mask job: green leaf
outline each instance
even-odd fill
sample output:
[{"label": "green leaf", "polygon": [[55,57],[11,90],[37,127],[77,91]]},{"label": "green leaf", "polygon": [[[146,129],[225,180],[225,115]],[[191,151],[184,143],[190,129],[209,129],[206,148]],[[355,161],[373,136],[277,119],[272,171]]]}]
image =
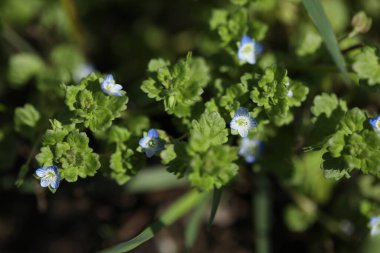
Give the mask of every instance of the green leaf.
[{"label": "green leaf", "polygon": [[133,238],[125,242],[119,244],[108,249],[102,250],[101,253],[117,253],[128,252],[134,249],[143,243],[151,239],[163,228],[170,225],[185,214],[190,210],[199,204],[207,195],[204,193],[200,193],[194,190],[182,197],[173,204],[162,214],[160,216],[157,221],[148,227],[143,230],[140,234]]},{"label": "green leaf", "polygon": [[134,165],[133,162],[133,158],[134,152],[133,150],[128,148],[123,144],[118,144],[115,153],[112,154],[110,160],[111,177],[116,180],[119,185],[122,185],[128,182],[137,172],[140,168],[139,164],[135,163]]},{"label": "green leaf", "polygon": [[36,159],[40,165],[44,167],[51,166],[53,165],[53,154],[50,148],[48,147],[42,147],[39,154],[36,155]]},{"label": "green leaf", "polygon": [[148,71],[151,77],[143,82],[141,88],[147,94],[149,98],[153,98],[157,101],[164,101],[165,111],[178,117],[185,117],[190,116],[192,105],[201,100],[201,95],[203,92],[203,88],[206,86],[210,79],[209,69],[204,59],[200,58],[191,59],[191,54],[188,54],[187,58],[180,60],[177,64],[172,65],[168,62],[161,59],[152,59],[148,65]]},{"label": "green leaf", "polygon": [[305,7],[312,20],[318,29],[325,43],[328,50],[339,69],[344,75],[345,79],[349,80],[348,79],[348,75],[344,58],[339,48],[338,43],[330,23],[321,4],[320,0],[302,0]]},{"label": "green leaf", "polygon": [[114,125],[110,127],[109,132],[108,142],[119,143],[125,142],[130,139],[131,134],[127,128],[121,127]]},{"label": "green leaf", "polygon": [[59,45],[55,46],[50,55],[50,58],[53,64],[58,68],[62,70],[66,70],[70,72],[71,75],[74,71],[84,60],[80,50],[76,47],[72,45],[68,44],[61,44],[63,45]]},{"label": "green leaf", "polygon": [[226,128],[226,124],[224,120],[219,113],[215,112],[205,112],[200,117],[199,121],[195,120],[192,121],[192,127],[190,131],[190,136],[189,145],[191,149],[195,152],[204,152],[208,150],[211,146],[215,146],[220,145],[228,141],[228,137],[227,139],[228,131]]},{"label": "green leaf", "polygon": [[172,173],[176,175],[177,177],[181,178],[187,174],[191,169],[190,162],[191,164],[191,157],[188,155],[187,150],[186,143],[180,141],[174,140],[173,141],[174,147],[173,145],[174,154],[169,150],[166,151],[171,153],[164,153],[163,155],[163,159],[168,159],[169,156],[171,159],[169,162],[167,170]]},{"label": "green leaf", "polygon": [[[300,82],[294,81],[290,81],[287,76],[287,72],[284,68],[272,66],[265,69],[265,73],[261,76],[247,78],[248,86],[253,88],[250,94],[250,99],[265,111],[268,117],[275,125],[280,126],[290,123],[293,119],[293,115],[290,109],[291,107],[298,106],[305,100],[308,93],[308,88]],[[290,91],[293,95],[288,95]]]},{"label": "green leaf", "polygon": [[195,210],[193,214],[186,227],[185,236],[185,249],[190,250],[192,246],[193,246],[199,231],[199,227],[200,227],[202,221],[202,217],[206,209],[208,201],[207,202],[208,198],[205,198],[199,205]]},{"label": "green leaf", "polygon": [[191,163],[191,170],[188,175],[188,178],[191,183],[191,185],[202,190],[206,191],[210,191],[216,188],[220,188],[228,184],[237,174],[238,170],[238,166],[233,162],[238,159],[237,154],[238,152],[236,147],[217,145],[219,146],[214,146],[208,149],[207,153],[200,155],[193,155]]},{"label": "green leaf", "polygon": [[174,188],[186,186],[187,182],[183,179],[179,179],[174,175],[167,172],[165,167],[160,166],[158,167],[149,167],[145,169],[140,170],[128,183],[126,187],[127,191],[131,193],[145,193],[161,191],[172,189]]},{"label": "green leaf", "polygon": [[211,18],[209,22],[209,23],[211,30],[215,30],[218,27],[224,24],[226,24],[228,15],[228,13],[226,10],[222,9],[214,9],[211,14]]},{"label": "green leaf", "polygon": [[216,213],[220,203],[223,191],[223,188],[219,188],[221,189],[214,189],[213,194],[212,204],[209,218],[208,223],[208,229],[210,229],[214,221]]},{"label": "green leaf", "polygon": [[300,232],[304,231],[309,227],[315,222],[317,218],[317,214],[315,213],[308,213],[304,211],[298,207],[294,205],[288,205],[285,209],[284,214],[284,218],[287,225],[291,231]]},{"label": "green leaf", "polygon": [[110,127],[114,119],[120,117],[122,112],[127,108],[128,97],[124,94],[123,96],[111,96],[102,91],[100,85],[102,81],[102,77],[93,73],[86,78],[82,79],[79,85],[64,86],[66,93],[66,98],[65,102],[71,112],[72,110],[75,116],[72,120],[75,123],[83,122],[85,126],[90,128],[93,132],[99,131],[103,131]]},{"label": "green leaf", "polygon": [[302,25],[301,25],[300,29],[297,33],[296,40],[296,54],[299,56],[304,56],[314,54],[320,47],[322,43],[322,39],[319,34],[312,25],[306,24]]},{"label": "green leaf", "polygon": [[354,108],[352,109],[346,113],[344,117],[340,123],[340,128],[347,133],[350,134],[354,132],[358,132],[362,130],[363,129],[363,125],[364,123],[367,119],[366,115],[358,108]]},{"label": "green leaf", "polygon": [[373,85],[380,84],[380,65],[379,58],[376,52],[375,48],[369,47],[367,47],[367,46],[363,48],[361,53],[360,53],[355,57],[354,62],[352,66],[353,70],[357,73],[360,79],[364,79],[367,80],[369,85]]},{"label": "green leaf", "polygon": [[89,176],[94,176],[96,172],[100,167],[99,156],[93,152],[93,151],[89,146],[89,139],[85,133],[72,128],[71,126],[62,126],[62,128],[58,128],[47,130],[43,142],[44,146],[41,148],[40,153],[36,155],[36,159],[41,166],[49,166],[54,165],[58,166],[61,177],[69,182],[77,181],[78,177],[85,178]]},{"label": "green leaf", "polygon": [[30,53],[20,53],[11,57],[9,62],[8,75],[8,79],[14,88],[20,87],[26,84],[26,82],[40,73],[44,68],[44,63],[42,59],[38,56],[34,54]]},{"label": "green leaf", "polygon": [[40,118],[40,113],[36,110],[34,106],[30,104],[25,104],[24,107],[19,107],[15,109],[15,115],[14,119],[15,127],[16,131],[26,130],[21,127],[26,126],[32,128],[34,128],[39,120]]},{"label": "green leaf", "polygon": [[313,106],[311,107],[311,111],[315,117],[318,117],[319,115],[324,114],[329,118],[334,110],[339,106],[339,101],[335,94],[330,94],[324,93],[321,95],[319,95],[314,98]]}]

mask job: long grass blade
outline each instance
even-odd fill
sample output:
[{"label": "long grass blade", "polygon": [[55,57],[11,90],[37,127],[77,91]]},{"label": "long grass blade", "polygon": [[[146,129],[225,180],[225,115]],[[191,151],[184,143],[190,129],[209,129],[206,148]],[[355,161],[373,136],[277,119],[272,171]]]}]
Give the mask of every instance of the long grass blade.
[{"label": "long grass blade", "polygon": [[195,210],[191,217],[191,218],[188,223],[185,234],[185,247],[188,252],[192,247],[198,234],[202,219],[202,215],[204,214],[209,198],[205,198]]},{"label": "long grass blade", "polygon": [[222,195],[223,188],[219,188],[221,189],[214,189],[213,196],[211,211],[208,224],[208,229],[210,229],[214,221],[214,220]]},{"label": "long grass blade", "polygon": [[339,48],[337,40],[330,23],[321,4],[320,0],[302,0],[305,7],[312,20],[316,26],[320,33],[325,43],[327,48],[340,71],[342,72],[346,81],[349,81],[348,77],[345,61],[343,56]]},{"label": "long grass blade", "polygon": [[181,217],[194,207],[199,204],[206,195],[206,193],[201,193],[195,190],[192,190],[169,207],[153,224],[146,228],[138,235],[130,240],[121,243],[108,249],[101,251],[101,253],[117,253],[128,252],[134,249],[143,243],[149,240],[155,236],[161,229],[166,227],[170,225],[175,221]]},{"label": "long grass blade", "polygon": [[127,191],[131,193],[140,193],[156,191],[160,191],[174,188],[184,186],[187,184],[187,181],[183,179],[179,179],[174,175],[166,171],[166,167],[162,166],[155,166],[157,167],[152,167],[141,170],[126,186]]}]

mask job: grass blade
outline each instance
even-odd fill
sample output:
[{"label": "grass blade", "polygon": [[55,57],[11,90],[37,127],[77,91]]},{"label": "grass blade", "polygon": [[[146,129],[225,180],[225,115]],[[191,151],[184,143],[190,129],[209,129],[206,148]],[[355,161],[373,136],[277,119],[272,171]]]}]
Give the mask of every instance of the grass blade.
[{"label": "grass blade", "polygon": [[188,182],[184,179],[179,179],[174,175],[166,171],[166,167],[162,166],[155,166],[157,167],[152,167],[141,170],[126,186],[127,191],[131,193],[142,193],[155,191],[159,191],[176,188],[176,187],[185,186]]},{"label": "grass blade", "polygon": [[222,194],[223,188],[219,188],[221,189],[214,189],[213,196],[211,211],[208,224],[208,229],[210,229],[213,223],[217,210],[218,209]]},{"label": "grass blade", "polygon": [[208,200],[210,198],[205,198],[195,210],[190,220],[186,229],[185,238],[185,247],[187,251],[189,251],[193,245],[196,238],[198,234],[199,228],[202,220],[202,216],[207,206]]},{"label": "grass blade", "polygon": [[339,48],[337,40],[330,23],[327,17],[321,4],[320,0],[302,0],[305,7],[312,20],[316,26],[320,33],[325,43],[327,48],[340,71],[344,74],[344,78],[349,81],[348,75],[344,58]]},{"label": "grass blade", "polygon": [[128,252],[134,249],[143,243],[151,239],[163,228],[170,225],[179,218],[181,217],[191,209],[197,205],[206,195],[205,193],[201,193],[195,190],[193,190],[188,193],[182,197],[173,204],[160,216],[158,220],[148,227],[143,230],[140,234],[130,240],[121,243],[108,249],[101,251],[101,253],[117,253]]}]

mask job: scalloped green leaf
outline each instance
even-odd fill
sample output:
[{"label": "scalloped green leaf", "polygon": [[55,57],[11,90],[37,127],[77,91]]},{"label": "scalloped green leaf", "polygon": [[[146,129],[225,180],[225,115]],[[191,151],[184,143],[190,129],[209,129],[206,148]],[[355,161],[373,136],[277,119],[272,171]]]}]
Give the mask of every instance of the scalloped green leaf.
[{"label": "scalloped green leaf", "polygon": [[195,152],[203,152],[207,151],[210,147],[223,144],[223,143],[227,142],[228,138],[227,139],[228,131],[226,128],[226,124],[224,120],[218,112],[205,112],[200,117],[199,121],[195,120],[192,121],[192,127],[190,131],[190,135],[189,144],[190,149]]}]

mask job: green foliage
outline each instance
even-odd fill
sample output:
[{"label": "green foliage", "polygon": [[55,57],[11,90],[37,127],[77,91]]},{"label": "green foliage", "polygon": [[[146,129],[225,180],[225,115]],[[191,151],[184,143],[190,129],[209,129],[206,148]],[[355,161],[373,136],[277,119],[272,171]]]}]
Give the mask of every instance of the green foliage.
[{"label": "green foliage", "polygon": [[347,72],[345,60],[339,48],[338,43],[333,30],[320,1],[314,0],[302,0],[303,3],[306,9],[312,20],[318,29],[335,63],[338,67],[341,72],[347,77]]},{"label": "green foliage", "polygon": [[347,107],[344,101],[338,99],[335,94],[328,94],[324,93],[321,95],[319,95],[314,98],[314,103],[312,107],[311,106],[311,111],[315,117],[322,116],[320,115],[325,114],[326,118],[330,118],[331,117],[333,113],[338,107],[339,106],[342,111],[347,111]]},{"label": "green foliage", "polygon": [[336,131],[328,140],[326,144],[327,151],[323,155],[324,161],[322,165],[324,170],[327,171],[326,176],[330,178],[339,179],[344,176],[348,177],[349,173],[356,169],[360,170],[365,173],[369,173],[375,175],[379,175],[380,169],[379,165],[380,159],[380,135],[372,129],[368,129],[367,117],[359,108],[354,108],[345,113],[338,125]]},{"label": "green foliage", "polygon": [[32,78],[37,76],[44,68],[44,63],[39,56],[31,53],[20,53],[11,57],[9,63],[8,75],[8,79],[11,83],[13,87],[20,87],[24,85]]},{"label": "green foliage", "polygon": [[285,210],[284,214],[284,218],[287,225],[290,230],[296,232],[302,232],[306,230],[309,227],[316,221],[317,215],[314,213],[309,213],[304,211],[298,207],[294,205],[288,205]]},{"label": "green foliage", "polygon": [[[250,94],[251,100],[264,110],[271,121],[278,126],[290,123],[293,119],[293,115],[289,108],[295,106],[299,106],[303,100],[305,100],[309,89],[302,84],[303,83],[290,81],[287,75],[287,70],[273,66],[265,69],[265,73],[259,78],[252,78],[251,83],[258,83],[253,88]],[[292,96],[289,96],[289,91],[292,91]],[[287,85],[289,81],[289,86]]]},{"label": "green foliage", "polygon": [[193,60],[190,53],[185,60],[181,60],[173,66],[167,61],[160,59],[151,60],[148,66],[148,70],[150,77],[142,83],[141,89],[151,98],[153,98],[157,101],[164,100],[165,111],[178,117],[187,117],[191,115],[192,106],[197,102],[201,101],[201,94],[203,93],[203,89],[210,80],[209,69],[204,59],[200,58],[194,58]]},{"label": "green foliage", "polygon": [[111,177],[116,180],[118,184],[122,185],[129,181],[137,172],[138,168],[136,165],[132,164],[133,160],[132,160],[134,152],[133,150],[128,148],[123,144],[118,144],[115,153],[112,154],[110,160]]},{"label": "green foliage", "polygon": [[224,119],[216,112],[204,112],[201,116],[199,120],[194,120],[190,131],[189,144],[187,145],[183,142],[177,141],[173,141],[173,145],[169,146],[161,155],[163,162],[169,166],[168,171],[175,174],[179,177],[186,175],[189,180],[191,185],[202,190],[210,191],[215,188],[220,188],[229,183],[232,178],[237,174],[238,167],[234,162],[237,158],[237,148],[225,145],[221,145],[227,142],[227,137],[228,133]]},{"label": "green foliage", "polygon": [[228,140],[227,136],[229,131],[226,128],[226,124],[224,120],[219,113],[215,112],[207,113],[202,114],[199,121],[195,120],[192,121],[192,127],[190,131],[189,148],[194,152],[203,152],[207,151],[210,147],[219,145],[224,144]]},{"label": "green foliage", "polygon": [[[235,9],[228,10],[220,9],[214,9],[211,16],[209,23],[211,30],[215,30],[218,34],[221,40],[223,47],[228,47],[228,51],[232,54],[237,51],[236,45],[241,39],[244,34],[251,36],[256,40],[261,41],[265,36],[268,28],[266,24],[258,20],[259,19],[250,20],[247,8],[238,8],[237,10]],[[237,4],[245,5],[245,1],[233,1]]]},{"label": "green foliage", "polygon": [[199,155],[198,154],[194,156],[191,162],[192,168],[191,172],[189,174],[188,178],[192,185],[197,188],[208,191],[210,191],[215,188],[220,188],[225,185],[229,183],[234,176],[237,175],[238,170],[239,166],[233,162],[237,159],[237,148],[229,146],[215,146],[208,150],[205,154]]},{"label": "green foliage", "polygon": [[319,34],[315,29],[313,26],[306,24],[308,25],[305,25],[301,26],[300,30],[297,34],[296,43],[296,48],[297,46],[296,53],[297,55],[302,56],[310,55],[314,53],[319,49],[322,44],[322,39]]},{"label": "green foliage", "polygon": [[40,153],[36,155],[36,160],[38,161],[39,165],[44,167],[54,165],[58,166],[61,178],[69,182],[73,182],[77,181],[78,177],[85,178],[89,176],[94,176],[96,172],[100,167],[99,156],[93,152],[93,151],[89,146],[89,139],[84,132],[80,132],[71,125],[67,125],[63,126],[59,124],[52,125],[52,129],[47,130],[43,139],[43,145],[40,150]]},{"label": "green foliage", "polygon": [[15,114],[14,118],[15,130],[20,132],[23,131],[27,131],[28,128],[34,128],[37,124],[40,118],[40,113],[35,109],[33,105],[29,104],[25,104],[24,107],[19,107],[15,109]]},{"label": "green foliage", "polygon": [[353,33],[365,33],[369,31],[371,27],[372,23],[372,19],[366,15],[367,14],[363,11],[359,11],[361,12],[356,13],[352,19]]},{"label": "green foliage", "polygon": [[375,48],[370,47],[366,46],[362,50],[358,55],[356,55],[354,62],[352,66],[353,70],[357,73],[359,78],[367,81],[369,85],[373,85],[380,84],[380,65],[379,58],[376,52]]},{"label": "green foliage", "polygon": [[126,109],[126,103],[128,102],[128,98],[125,94],[121,97],[115,96],[111,96],[102,91],[100,86],[102,79],[100,75],[92,74],[86,78],[81,80],[80,84],[76,85],[64,86],[66,93],[66,105],[68,106],[69,110],[73,112],[75,116],[72,120],[73,123],[83,123],[85,127],[89,127],[93,131],[102,131],[110,127],[114,119],[120,117],[122,112]]}]

